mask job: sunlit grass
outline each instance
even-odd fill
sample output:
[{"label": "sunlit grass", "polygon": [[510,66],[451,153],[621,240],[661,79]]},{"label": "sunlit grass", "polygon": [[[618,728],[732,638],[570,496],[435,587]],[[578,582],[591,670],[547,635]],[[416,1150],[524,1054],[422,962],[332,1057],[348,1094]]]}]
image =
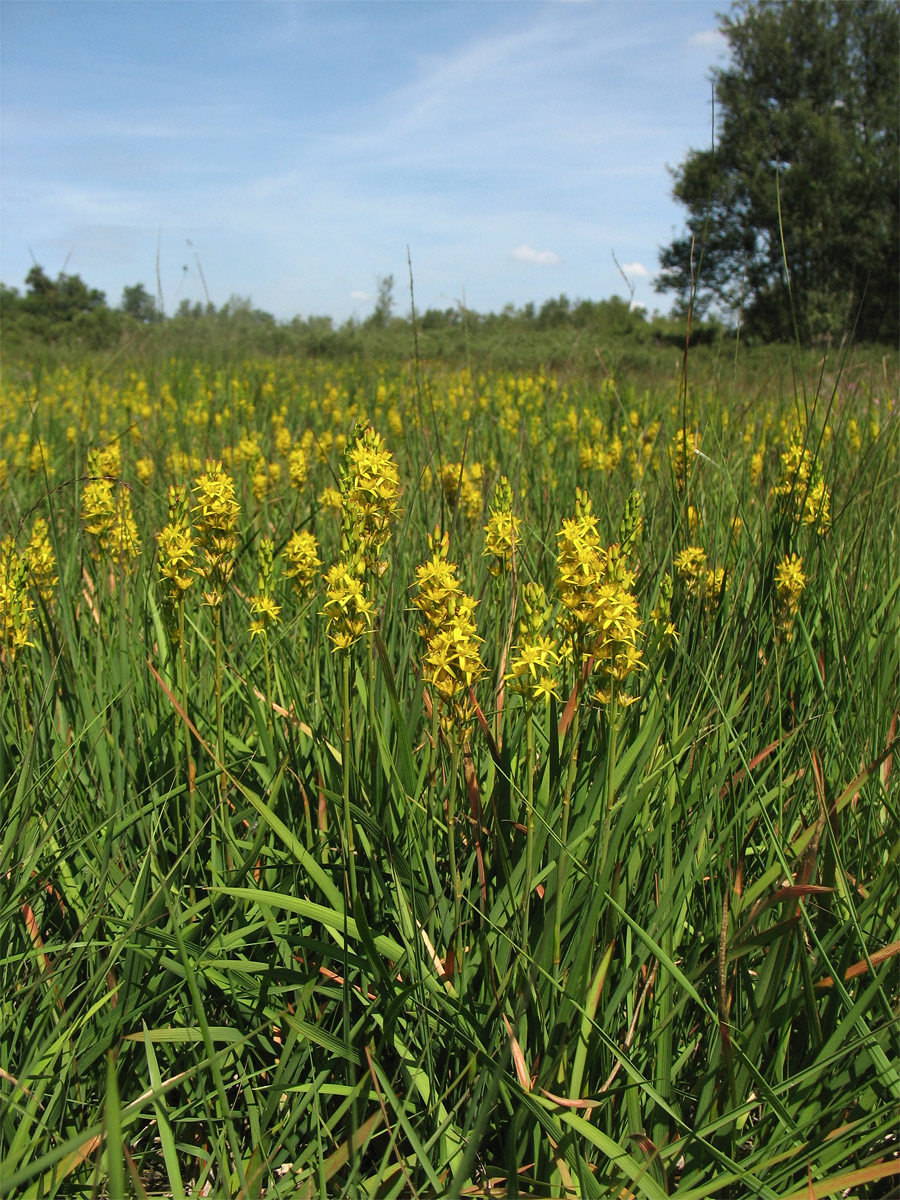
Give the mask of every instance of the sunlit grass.
[{"label": "sunlit grass", "polygon": [[900,423],[882,364],[831,385],[702,386],[679,396],[678,374],[638,393],[620,379],[258,360],[220,369],[176,358],[151,371],[128,365],[98,374],[89,362],[5,387],[0,504],[2,932],[0,1175],[7,1195],[484,1195],[877,1196],[896,1168],[900,809],[898,787]]}]

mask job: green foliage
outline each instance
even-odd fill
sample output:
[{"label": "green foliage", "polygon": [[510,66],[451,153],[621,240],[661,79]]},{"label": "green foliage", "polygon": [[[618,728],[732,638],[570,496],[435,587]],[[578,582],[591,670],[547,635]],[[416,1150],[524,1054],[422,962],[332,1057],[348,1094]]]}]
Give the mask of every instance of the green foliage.
[{"label": "green foliage", "polygon": [[142,282],[132,286],[126,286],[123,291],[120,309],[134,319],[143,323],[150,323],[156,321],[159,316],[154,298],[147,292]]},{"label": "green foliage", "polygon": [[[733,61],[715,76],[717,131],[715,148],[691,151],[675,173],[674,195],[688,210],[687,232],[662,252],[659,290],[675,290],[684,310],[699,276],[694,308],[703,313],[712,305],[742,319],[749,335],[768,340],[791,340],[797,332],[802,342],[852,331],[862,340],[894,342],[900,320],[896,269],[900,253],[900,74],[896,68],[900,12],[895,0],[757,0],[737,4],[722,25]],[[785,286],[784,259],[791,289]]]}]

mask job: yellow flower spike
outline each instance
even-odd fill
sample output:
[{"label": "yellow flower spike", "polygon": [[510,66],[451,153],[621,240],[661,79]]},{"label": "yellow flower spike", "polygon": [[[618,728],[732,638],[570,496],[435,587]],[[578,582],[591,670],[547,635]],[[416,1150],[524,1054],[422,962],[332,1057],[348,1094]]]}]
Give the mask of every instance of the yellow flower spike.
[{"label": "yellow flower spike", "polygon": [[234,556],[237,545],[237,525],[240,509],[236,499],[234,481],[222,468],[221,462],[208,461],[206,471],[197,478],[194,490],[195,500],[194,519],[199,547],[204,552],[204,560],[195,570],[208,584],[203,593],[205,603],[214,608],[222,605],[234,568]]},{"label": "yellow flower spike", "polygon": [[600,546],[596,519],[588,495],[576,489],[575,517],[564,521],[558,539],[556,592],[565,610],[560,624],[571,643],[578,660],[594,660],[595,669],[610,682],[623,683],[631,673],[643,666],[637,643],[642,631],[635,598],[629,590],[635,577],[626,567],[617,545],[605,550]]},{"label": "yellow flower spike", "polygon": [[460,699],[486,674],[478,651],[482,640],[477,633],[474,617],[477,601],[463,592],[456,574],[456,565],[448,561],[449,538],[436,532],[428,538],[432,554],[431,560],[416,569],[417,593],[411,601],[423,616],[419,631],[425,642],[423,661],[423,680],[436,693],[444,706],[443,716],[452,724],[464,719],[465,705],[460,706]]},{"label": "yellow flower spike", "polygon": [[519,537],[520,521],[512,512],[513,498],[509,482],[505,476],[501,476],[496,487],[489,518],[484,528],[485,536],[485,544],[483,555],[491,558],[488,568],[491,574],[496,576],[511,569]]},{"label": "yellow flower spike", "polygon": [[284,548],[283,555],[287,562],[285,574],[292,579],[296,590],[302,598],[311,592],[320,568],[323,564],[318,555],[318,543],[314,535],[309,531],[300,531],[293,534]]},{"label": "yellow flower spike", "polygon": [[782,559],[776,567],[774,579],[777,608],[776,613],[776,626],[779,632],[783,634],[788,642],[793,638],[793,621],[799,610],[803,592],[806,586],[806,577],[802,570],[802,558],[793,553]]},{"label": "yellow flower spike", "polygon": [[802,435],[795,433],[792,437],[787,449],[782,453],[782,470],[780,478],[773,488],[773,493],[783,513],[792,524],[810,526],[820,535],[825,534],[831,525],[830,496],[824,481],[821,465],[815,455],[803,445]]},{"label": "yellow flower spike", "polygon": [[45,604],[49,604],[53,597],[53,590],[58,583],[57,566],[56,559],[50,539],[47,521],[41,517],[37,517],[34,522],[31,537],[23,555],[23,560],[41,599]]},{"label": "yellow flower spike", "polygon": [[35,606],[27,585],[27,565],[23,557],[18,554],[13,537],[7,536],[0,544],[0,647],[13,663],[21,650],[34,644],[30,639],[32,617]]},{"label": "yellow flower spike", "polygon": [[340,561],[330,568],[324,578],[326,589],[326,600],[322,612],[329,622],[328,635],[336,650],[346,650],[367,633],[371,627],[376,607],[367,597],[361,580],[353,567],[346,562]]},{"label": "yellow flower spike", "polygon": [[248,602],[251,614],[250,632],[251,637],[265,635],[270,625],[278,623],[281,608],[275,603],[272,593],[272,578],[274,567],[274,543],[271,537],[265,536],[260,541],[258,551],[258,571],[257,594],[249,597]]}]

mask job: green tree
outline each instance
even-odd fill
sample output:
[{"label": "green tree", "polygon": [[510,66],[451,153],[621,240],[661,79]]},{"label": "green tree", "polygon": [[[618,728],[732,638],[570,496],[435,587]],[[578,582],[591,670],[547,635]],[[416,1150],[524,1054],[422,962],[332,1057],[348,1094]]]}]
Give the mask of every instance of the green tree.
[{"label": "green tree", "polygon": [[151,323],[157,321],[157,312],[156,301],[147,291],[142,282],[132,286],[126,286],[123,290],[121,304],[121,310],[135,319],[143,323]]},{"label": "green tree", "polygon": [[40,265],[35,264],[30,270],[25,280],[28,290],[22,302],[23,309],[34,317],[54,324],[70,322],[106,307],[104,292],[87,286],[80,276],[60,273],[54,281],[44,271]]},{"label": "green tree", "polygon": [[393,292],[394,288],[394,278],[392,274],[377,279],[377,297],[374,311],[367,320],[367,324],[380,328],[386,327],[390,321],[394,304]]},{"label": "green tree", "polygon": [[735,316],[740,308],[747,331],[767,340],[788,340],[797,332],[804,341],[856,327],[857,339],[896,341],[899,320],[897,270],[900,253],[900,116],[900,75],[897,60],[900,7],[896,0],[742,0],[721,23],[731,51],[731,64],[714,75],[718,135],[713,149],[691,151],[674,174],[674,197],[688,208],[687,232],[662,251],[657,291],[675,291],[684,310],[694,292],[694,308],[701,313],[713,306]]}]

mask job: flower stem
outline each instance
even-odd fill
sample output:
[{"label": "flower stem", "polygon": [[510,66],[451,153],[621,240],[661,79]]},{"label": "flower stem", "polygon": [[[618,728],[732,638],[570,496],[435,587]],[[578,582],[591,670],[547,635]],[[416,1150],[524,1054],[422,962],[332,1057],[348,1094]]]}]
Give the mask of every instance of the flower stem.
[{"label": "flower stem", "polygon": [[561,959],[561,927],[565,884],[568,865],[568,848],[567,844],[572,792],[577,771],[578,745],[580,729],[580,706],[582,683],[580,667],[576,676],[574,708],[570,731],[571,745],[562,808],[559,854],[558,858],[554,926],[554,949],[553,962],[554,968],[558,969]]},{"label": "flower stem", "polygon": [[344,830],[347,869],[347,899],[351,909],[357,893],[354,834],[350,806],[350,767],[351,745],[350,694],[350,675],[351,659],[349,651],[345,651],[342,656],[342,786]]}]

